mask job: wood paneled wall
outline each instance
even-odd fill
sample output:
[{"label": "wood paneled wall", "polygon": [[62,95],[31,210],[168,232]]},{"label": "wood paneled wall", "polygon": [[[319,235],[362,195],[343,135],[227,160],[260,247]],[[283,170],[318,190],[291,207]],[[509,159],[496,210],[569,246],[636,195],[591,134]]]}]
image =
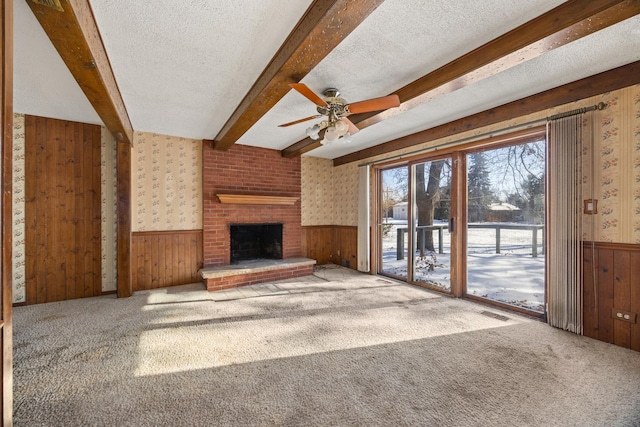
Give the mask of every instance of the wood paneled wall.
[{"label": "wood paneled wall", "polygon": [[342,226],[328,225],[326,226],[307,226],[303,227],[302,241],[303,251],[303,256],[316,260],[319,265],[331,263],[349,267],[353,269],[357,269],[357,227],[353,226]]},{"label": "wood paneled wall", "polygon": [[184,231],[162,231],[134,232],[132,236],[132,279],[134,291],[186,284],[203,281],[198,272],[203,267],[203,235],[202,230],[188,230]]},{"label": "wood paneled wall", "polygon": [[[583,319],[584,335],[596,339],[640,351],[640,245],[603,243],[595,242],[593,250],[590,242],[583,244],[584,254],[583,259]],[[595,274],[593,269],[595,265]]]},{"label": "wood paneled wall", "polygon": [[41,303],[101,295],[101,175],[101,130],[100,126],[26,115],[25,120],[25,195],[26,281],[26,304]]},{"label": "wood paneled wall", "polygon": [[333,263],[335,256],[335,249],[334,239],[335,231],[334,226],[304,226],[302,234],[302,244],[303,256],[312,259],[316,260],[318,265]]}]

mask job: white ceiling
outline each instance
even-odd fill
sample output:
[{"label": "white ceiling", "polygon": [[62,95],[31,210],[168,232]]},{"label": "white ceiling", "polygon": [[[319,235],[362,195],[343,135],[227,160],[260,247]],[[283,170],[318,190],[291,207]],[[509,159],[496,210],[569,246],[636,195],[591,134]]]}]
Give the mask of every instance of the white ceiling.
[{"label": "white ceiling", "polygon": [[[307,9],[312,0],[238,0],[234,1],[172,0],[125,2],[118,0],[90,0],[117,81],[134,129],[191,138],[213,139]],[[469,0],[462,2],[444,2],[436,0],[386,0],[301,81],[320,94],[327,87],[339,87],[342,96],[350,102],[386,95],[560,4],[561,0],[540,0],[524,2],[509,0]],[[640,16],[631,19],[445,95],[363,130],[354,136],[351,143],[326,145],[308,154],[334,158],[475,113],[640,59]],[[15,112],[94,123],[101,121],[80,90],[24,1],[18,0],[15,6]],[[316,114],[314,105],[295,91],[291,91],[251,129],[237,143],[281,150],[302,139],[310,122],[280,129],[279,124]]]},{"label": "white ceiling", "polygon": [[91,0],[91,4],[108,55],[134,129],[184,137],[213,139],[309,6],[312,0],[236,0],[232,1],[174,0],[145,1]]},{"label": "white ceiling", "polygon": [[14,4],[14,112],[94,124],[102,124],[101,120],[74,79],[24,0],[16,0]]}]

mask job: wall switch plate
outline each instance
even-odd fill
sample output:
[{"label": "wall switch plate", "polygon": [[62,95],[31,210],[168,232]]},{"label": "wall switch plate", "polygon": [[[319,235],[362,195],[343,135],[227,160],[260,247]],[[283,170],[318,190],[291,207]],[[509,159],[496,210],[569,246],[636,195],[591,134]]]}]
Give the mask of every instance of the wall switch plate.
[{"label": "wall switch plate", "polygon": [[597,199],[587,199],[585,200],[584,201],[584,208],[583,210],[584,214],[597,214]]}]

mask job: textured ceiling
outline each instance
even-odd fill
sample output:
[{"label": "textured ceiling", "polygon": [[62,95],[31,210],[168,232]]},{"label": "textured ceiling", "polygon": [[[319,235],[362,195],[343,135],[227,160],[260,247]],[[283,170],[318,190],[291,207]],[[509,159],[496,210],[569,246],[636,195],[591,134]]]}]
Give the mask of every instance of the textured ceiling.
[{"label": "textured ceiling", "polygon": [[[124,2],[120,0],[90,0],[112,68],[134,129],[184,137],[213,139],[304,13],[311,1],[265,0],[212,1],[190,0],[178,2],[171,0]],[[562,3],[558,0],[515,1],[511,0],[469,0],[462,2],[445,2],[434,0],[386,0],[301,81],[320,94],[326,87],[337,87],[348,102],[386,95]],[[433,99],[426,103],[361,131],[347,144],[338,143],[313,150],[310,155],[334,158],[475,113],[640,59],[640,17],[628,20],[489,77]],[[94,123],[100,120],[65,67],[24,1],[18,0],[15,7],[15,110],[19,112]],[[295,91],[291,91],[240,139],[238,143],[282,150],[305,137],[305,129],[314,121],[278,129],[279,124],[316,114],[314,105]]]},{"label": "textured ceiling", "polygon": [[311,0],[236,0],[232,1],[172,0],[147,1],[91,0],[91,5],[109,58],[134,129],[193,138],[213,138],[223,125],[309,6]]}]

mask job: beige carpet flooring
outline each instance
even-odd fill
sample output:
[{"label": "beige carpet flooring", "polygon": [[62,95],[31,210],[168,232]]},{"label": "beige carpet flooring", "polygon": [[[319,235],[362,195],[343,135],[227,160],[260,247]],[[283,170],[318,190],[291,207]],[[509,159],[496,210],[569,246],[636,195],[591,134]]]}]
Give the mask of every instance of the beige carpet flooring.
[{"label": "beige carpet flooring", "polygon": [[15,426],[519,426],[640,426],[640,353],[553,329],[546,324],[466,301],[454,299],[390,280],[335,267],[317,269],[315,276],[220,293],[207,293],[200,284],[137,293],[131,298],[118,300],[110,296],[14,308]]}]

